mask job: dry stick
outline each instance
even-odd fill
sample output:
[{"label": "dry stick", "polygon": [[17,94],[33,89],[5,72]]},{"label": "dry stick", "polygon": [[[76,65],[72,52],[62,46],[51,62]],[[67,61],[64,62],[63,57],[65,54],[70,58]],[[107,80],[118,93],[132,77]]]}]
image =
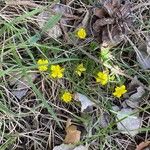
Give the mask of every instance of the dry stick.
[{"label": "dry stick", "polygon": [[149,6],[150,4],[150,3],[143,3],[138,5],[137,5],[132,8],[131,7],[131,11],[135,11],[135,10],[145,6]]},{"label": "dry stick", "polygon": [[[41,5],[39,5],[29,1],[20,1],[20,0],[16,2],[17,1],[12,0],[10,1],[6,1],[6,4],[9,5],[20,5],[25,6],[38,7],[44,7]],[[75,19],[79,19],[79,17],[75,15],[64,13],[63,12],[63,16],[69,18]],[[50,10],[51,12],[55,14],[56,12],[52,10]]]},{"label": "dry stick", "polygon": [[36,4],[30,1],[25,1],[17,0],[19,1],[15,0],[16,1],[12,0],[7,0],[6,3],[6,5],[21,5],[26,6],[37,7],[41,7],[41,5]]},{"label": "dry stick", "polygon": [[96,62],[100,64],[105,66],[105,67],[110,69],[111,71],[116,73],[117,74],[124,76],[129,79],[135,82],[140,86],[141,86],[145,89],[149,91],[150,91],[150,88],[147,87],[142,83],[138,80],[137,80],[134,78],[124,73],[121,69],[119,70],[109,65],[102,63],[100,60],[93,56],[89,53],[85,51],[76,45],[74,46],[84,54],[88,56],[89,58],[94,60]]}]

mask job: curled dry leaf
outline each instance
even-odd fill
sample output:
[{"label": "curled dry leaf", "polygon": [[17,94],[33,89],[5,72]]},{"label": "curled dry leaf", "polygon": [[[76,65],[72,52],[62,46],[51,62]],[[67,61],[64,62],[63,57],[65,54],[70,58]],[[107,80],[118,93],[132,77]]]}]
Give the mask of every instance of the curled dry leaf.
[{"label": "curled dry leaf", "polygon": [[77,130],[77,126],[73,125],[69,125],[67,121],[66,130],[66,134],[64,142],[66,144],[75,144],[79,142],[80,140],[81,131]]},{"label": "curled dry leaf", "polygon": [[102,40],[102,47],[107,47],[111,48],[116,46],[121,42],[124,40],[124,35],[125,35],[129,32],[129,28],[132,24],[131,17],[131,4],[127,1],[126,0],[123,4],[121,0],[103,0],[101,1],[102,7],[98,8],[95,9],[94,14],[94,15],[99,18],[93,23],[93,29],[95,32],[102,33],[102,35],[99,39],[101,43]]},{"label": "curled dry leaf", "polygon": [[130,115],[134,113],[135,113],[132,109],[124,108],[122,110],[117,112],[117,121],[120,120],[117,124],[117,127],[120,132],[124,134],[128,134],[132,136],[134,136],[139,133],[139,128],[140,130],[142,120],[141,119],[139,116],[135,115]]},{"label": "curled dry leaf", "polygon": [[74,95],[75,99],[76,100],[81,102],[81,112],[82,112],[88,107],[95,105],[96,104],[89,99],[89,98],[84,95],[80,93],[75,93],[75,97]]},{"label": "curled dry leaf", "polygon": [[143,142],[138,145],[137,146],[135,150],[145,150],[147,147],[149,150],[150,146],[150,141],[147,141]]}]

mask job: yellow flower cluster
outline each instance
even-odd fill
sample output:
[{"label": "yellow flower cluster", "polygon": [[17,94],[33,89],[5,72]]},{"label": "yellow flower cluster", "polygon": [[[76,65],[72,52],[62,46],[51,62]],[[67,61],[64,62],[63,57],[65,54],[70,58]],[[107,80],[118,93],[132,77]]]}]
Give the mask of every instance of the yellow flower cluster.
[{"label": "yellow flower cluster", "polygon": [[[49,76],[53,78],[58,78],[58,79],[63,77],[64,73],[63,75],[64,71],[64,68],[62,67],[59,66],[61,65],[51,65],[50,68],[51,71]],[[43,72],[48,70],[48,63],[49,63],[47,59],[40,59],[37,61],[38,69],[40,72]]]},{"label": "yellow flower cluster", "polygon": [[[63,77],[64,75],[64,71],[65,69],[59,65],[58,64],[56,65],[51,65],[50,68],[50,75],[48,75],[52,78],[56,78],[58,79]],[[49,63],[47,59],[40,59],[37,61],[38,69],[40,72],[43,72],[48,70],[48,65]],[[83,65],[83,63],[82,63],[78,65],[75,70],[75,73],[80,76],[82,75],[82,73],[86,71],[86,69]]]},{"label": "yellow flower cluster", "polygon": [[[51,65],[50,68],[50,73],[49,75],[51,78],[58,79],[62,78],[64,75],[64,73],[65,69],[59,65],[57,64],[55,65]],[[100,71],[96,74],[98,75],[95,77],[97,83],[99,83],[103,86],[107,84],[109,80],[109,75],[108,71]],[[40,72],[43,72],[48,70],[48,65],[49,63],[47,59],[39,59],[37,62],[38,68]],[[113,93],[114,96],[118,98],[119,98],[124,94],[127,92],[125,85],[120,85],[122,86],[117,87],[119,86],[116,87],[114,92]],[[66,91],[65,91],[61,97],[62,100],[67,103],[71,101],[72,101],[73,96],[70,92]],[[83,64],[82,62],[81,64],[77,65],[75,71],[75,73],[79,76],[81,76],[84,71],[85,73],[86,69]]]},{"label": "yellow flower cluster", "polygon": [[[103,72],[99,72],[97,73],[96,82],[101,84],[102,85],[106,85],[107,84],[109,80],[109,76],[107,72],[105,71]],[[125,85],[123,85],[119,87],[118,86],[115,88],[115,92],[113,92],[113,95],[118,98],[119,98],[124,94],[127,92]]]}]

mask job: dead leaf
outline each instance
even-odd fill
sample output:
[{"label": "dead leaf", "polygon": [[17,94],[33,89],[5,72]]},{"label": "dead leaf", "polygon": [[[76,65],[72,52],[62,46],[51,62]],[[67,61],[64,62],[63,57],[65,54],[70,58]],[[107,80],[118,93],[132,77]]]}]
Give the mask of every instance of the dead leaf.
[{"label": "dead leaf", "polygon": [[88,149],[87,147],[82,145],[76,146],[74,145],[77,144],[80,140],[81,131],[77,130],[77,126],[76,125],[72,125],[71,120],[72,119],[68,119],[66,123],[66,127],[65,131],[66,129],[66,134],[65,138],[64,143],[58,146],[55,146],[53,150],[88,150]]},{"label": "dead leaf", "polygon": [[114,12],[115,14],[116,9],[115,5],[116,7],[116,3],[111,2],[113,1],[106,0],[103,2],[103,6],[104,8],[110,16],[113,16]]},{"label": "dead leaf", "polygon": [[55,150],[88,150],[88,147],[82,145],[75,147],[75,145],[67,144],[62,144],[58,146],[56,146],[52,149]]},{"label": "dead leaf", "polygon": [[[131,4],[129,2],[126,2],[124,5],[122,5],[122,7],[120,8],[120,12],[118,10],[117,15],[119,18],[128,18],[131,13]],[[120,13],[121,12],[121,13]]]},{"label": "dead leaf", "polygon": [[104,18],[100,19],[96,20],[96,21],[93,25],[93,29],[98,32],[100,31],[102,26],[106,26],[107,25],[113,24],[115,20],[113,19],[115,18]]},{"label": "dead leaf", "polygon": [[81,112],[82,112],[88,107],[95,105],[96,104],[89,99],[89,98],[84,95],[80,93],[76,93],[74,97],[76,98],[74,99],[81,102]]},{"label": "dead leaf", "polygon": [[[121,121],[117,122],[117,127],[120,132],[124,134],[128,134],[132,136],[134,136],[139,133],[139,130],[141,126],[142,121],[140,117],[137,115],[130,115],[134,113],[134,111],[132,109],[124,108],[122,110],[117,112],[117,121],[119,120]],[[124,118],[126,119],[123,119]]]},{"label": "dead leaf", "polygon": [[75,146],[70,144],[62,144],[58,146],[56,146],[52,149],[54,150],[73,150]]},{"label": "dead leaf", "polygon": [[99,18],[103,18],[106,14],[106,12],[102,9],[98,8],[94,8],[93,11],[93,15],[94,15]]},{"label": "dead leaf", "polygon": [[[39,27],[42,29],[47,21],[48,21],[49,18],[53,16],[51,12],[45,11],[44,11],[37,16]],[[55,26],[49,29],[48,29],[46,33],[52,38],[56,39],[61,36],[62,36],[62,31],[59,25],[57,23]]]},{"label": "dead leaf", "polygon": [[146,54],[148,53],[143,52],[139,52],[139,54],[137,54],[137,60],[142,68],[145,69],[150,69],[150,56],[148,55]]},{"label": "dead leaf", "polygon": [[100,123],[101,127],[105,128],[109,125],[110,121],[110,115],[106,112],[102,112],[102,114],[100,116]]},{"label": "dead leaf", "polygon": [[137,108],[138,107],[140,102],[142,99],[142,97],[145,92],[144,88],[141,86],[140,86],[136,88],[137,92],[133,94],[129,97],[130,98],[126,100],[126,104],[132,108]]},{"label": "dead leaf", "polygon": [[[13,86],[14,84],[15,88],[11,90],[12,94],[15,96],[20,100],[25,96],[27,92],[30,87],[29,83],[28,82],[30,81],[28,81],[26,76],[23,77],[22,78],[20,74],[14,74],[16,75],[12,75],[12,76],[9,80],[10,85]],[[36,73],[28,73],[28,78],[30,78],[32,82],[36,79],[37,75]],[[13,77],[16,76],[16,78]]]},{"label": "dead leaf", "polygon": [[98,8],[95,9],[94,14],[96,17],[101,16],[96,20],[94,20],[93,27],[93,32],[95,36],[98,36],[95,32],[101,33],[97,39],[101,42],[102,40],[102,47],[106,47],[111,48],[116,46],[124,40],[124,35],[126,35],[130,31],[129,27],[132,25],[131,16],[131,5],[129,2],[125,1],[123,4],[121,0],[103,0],[100,2],[102,5],[102,7]]},{"label": "dead leaf", "polygon": [[128,92],[132,92],[133,91],[139,86],[138,81],[139,83],[137,76],[133,76],[135,77],[133,79],[135,80],[131,80],[130,84],[129,82]]},{"label": "dead leaf", "polygon": [[25,96],[28,90],[29,89],[16,89],[18,90],[14,90],[13,89],[12,94],[18,98],[20,100]]},{"label": "dead leaf", "polygon": [[124,40],[124,35],[121,28],[117,25],[115,25],[110,28],[105,27],[104,31],[103,29],[102,40],[102,47],[106,48],[110,48],[109,49],[116,46]]},{"label": "dead leaf", "polygon": [[150,148],[150,141],[144,141],[146,142],[142,142],[138,145],[137,146],[135,150],[145,150],[145,148]]},{"label": "dead leaf", "polygon": [[65,15],[66,14],[72,14],[72,10],[71,7],[70,7],[66,5],[60,4],[56,4],[52,6],[51,9],[57,13],[60,13]]},{"label": "dead leaf", "polygon": [[147,51],[148,46],[146,45],[142,45],[139,47],[139,51],[138,49],[134,52],[136,52],[136,56],[137,60],[142,68],[145,69],[150,69],[150,55],[147,53],[148,49]]},{"label": "dead leaf", "polygon": [[75,144],[79,142],[80,140],[81,131],[77,130],[77,126],[71,124],[71,120],[69,119],[68,118],[66,125],[66,134],[64,142],[66,144]]},{"label": "dead leaf", "polygon": [[74,147],[74,150],[88,150],[88,147],[81,145],[79,147],[78,145],[75,149]]}]

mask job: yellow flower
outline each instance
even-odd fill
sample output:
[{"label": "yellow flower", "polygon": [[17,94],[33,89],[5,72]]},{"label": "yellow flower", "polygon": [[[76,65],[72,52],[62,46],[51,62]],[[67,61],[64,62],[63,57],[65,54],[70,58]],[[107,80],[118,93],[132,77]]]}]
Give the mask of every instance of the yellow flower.
[{"label": "yellow flower", "polygon": [[68,103],[72,101],[73,96],[70,92],[66,91],[65,91],[61,97],[61,98],[64,102]]},{"label": "yellow flower", "polygon": [[48,60],[46,59],[39,59],[37,62],[38,67],[39,71],[47,71],[48,69]]},{"label": "yellow flower", "polygon": [[108,73],[104,72],[99,72],[97,73],[96,82],[101,84],[102,85],[106,85],[108,81],[109,78]]},{"label": "yellow flower", "polygon": [[62,78],[63,76],[64,70],[66,70],[58,65],[51,65],[51,69],[50,67],[51,72],[50,76],[53,78]]},{"label": "yellow flower", "polygon": [[86,72],[86,68],[82,65],[84,64],[83,63],[79,64],[76,68],[75,72],[80,76],[81,76],[81,75],[85,70]]},{"label": "yellow flower", "polygon": [[119,98],[124,94],[127,92],[125,85],[121,85],[123,86],[117,87],[115,88],[115,92],[112,94],[115,96],[118,98]]},{"label": "yellow flower", "polygon": [[77,29],[77,33],[76,33],[78,38],[83,39],[85,39],[87,35],[85,28],[81,27]]}]

